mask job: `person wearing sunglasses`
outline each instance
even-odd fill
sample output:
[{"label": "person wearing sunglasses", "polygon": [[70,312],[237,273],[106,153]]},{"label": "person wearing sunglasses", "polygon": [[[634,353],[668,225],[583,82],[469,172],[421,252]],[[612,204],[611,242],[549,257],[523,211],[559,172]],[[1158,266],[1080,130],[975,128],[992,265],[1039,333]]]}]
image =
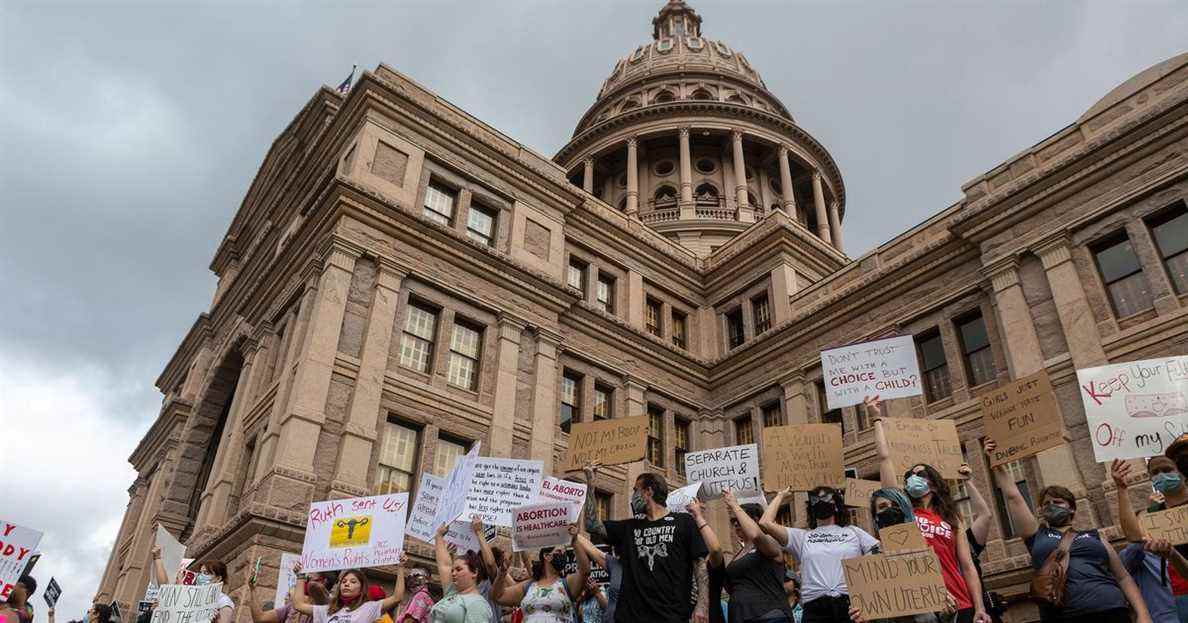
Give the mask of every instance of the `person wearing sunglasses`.
[{"label": "person wearing sunglasses", "polygon": [[781,547],[776,540],[762,531],[758,524],[764,509],[756,503],[740,504],[731,490],[725,489],[722,498],[731,514],[730,523],[735,540],[739,545],[729,563],[725,562],[717,539],[708,540],[710,574],[723,574],[723,585],[730,595],[727,611],[727,623],[791,623],[794,618],[783,583],[785,568]]},{"label": "person wearing sunglasses", "polygon": [[877,547],[878,541],[862,529],[849,524],[849,516],[840,491],[828,486],[818,486],[809,492],[807,510],[809,530],[782,526],[774,520],[785,501],[794,497],[791,487],[778,493],[767,508],[760,521],[761,529],[800,561],[801,581],[802,619],[803,623],[848,623],[850,601],[841,560],[868,554]]}]

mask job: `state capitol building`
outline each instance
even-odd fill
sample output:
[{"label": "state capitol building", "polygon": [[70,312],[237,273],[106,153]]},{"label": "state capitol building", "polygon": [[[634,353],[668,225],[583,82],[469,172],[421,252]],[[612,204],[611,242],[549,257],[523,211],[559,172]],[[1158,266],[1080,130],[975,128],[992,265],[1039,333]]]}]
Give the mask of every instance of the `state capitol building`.
[{"label": "state capitol building", "polygon": [[[955,420],[974,479],[997,515],[983,562],[986,587],[1010,598],[1027,593],[1031,567],[1025,546],[1014,536],[982,451],[979,396],[1012,379],[1047,369],[1064,422],[1067,444],[1009,465],[1025,496],[1059,483],[1078,496],[1077,524],[1120,539],[1112,498],[1119,493],[1091,450],[1075,369],[1188,352],[1188,53],[1152,66],[1112,90],[1077,119],[986,172],[971,171],[960,200],[858,258],[844,253],[845,223],[877,207],[848,204],[842,170],[809,129],[802,127],[737,48],[705,35],[701,17],[682,0],[669,0],[651,22],[651,39],[618,59],[567,143],[551,158],[534,152],[384,64],[363,75],[346,95],[320,88],[273,142],[210,264],[219,281],[209,309],[200,313],[155,382],[164,397],[159,415],[129,458],[138,475],[98,593],[132,613],[148,581],[155,522],[182,538],[189,557],[222,559],[229,568],[228,594],[237,595],[245,566],[263,555],[261,586],[273,582],[281,552],[300,552],[310,501],[415,489],[423,471],[444,475],[472,443],[481,442],[483,455],[544,460],[546,475],[561,460],[572,423],[645,414],[650,418],[647,461],[603,469],[591,492],[604,518],[627,517],[631,482],[643,470],[662,472],[673,486],[683,483],[684,455],[693,450],[762,441],[763,427],[805,422],[840,423],[846,464],[860,477],[878,480],[872,424],[859,408],[827,409],[818,352],[825,348],[896,335],[914,336],[925,396],[885,402],[885,416]],[[788,526],[805,522],[802,495],[780,517]],[[1008,613],[1011,621],[1035,620],[1033,606],[1020,602]],[[409,538],[410,556],[423,562],[432,558],[430,546]],[[1144,477],[1127,493],[1144,506],[1150,487]],[[855,508],[855,521],[870,528],[869,511]],[[725,513],[714,510],[719,535],[726,530]]]}]

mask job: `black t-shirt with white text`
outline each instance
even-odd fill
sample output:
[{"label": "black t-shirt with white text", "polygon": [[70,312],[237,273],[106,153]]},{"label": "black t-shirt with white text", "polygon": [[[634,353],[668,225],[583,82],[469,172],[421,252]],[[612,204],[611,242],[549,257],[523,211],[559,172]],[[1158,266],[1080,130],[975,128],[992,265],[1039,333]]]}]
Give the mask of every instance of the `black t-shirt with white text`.
[{"label": "black t-shirt with white text", "polygon": [[654,521],[643,518],[605,522],[608,543],[613,546],[623,568],[623,579],[615,616],[616,623],[686,623],[691,619],[693,608],[690,589],[694,582],[694,568],[697,560],[707,555],[707,548],[691,515],[684,513],[671,513]]}]

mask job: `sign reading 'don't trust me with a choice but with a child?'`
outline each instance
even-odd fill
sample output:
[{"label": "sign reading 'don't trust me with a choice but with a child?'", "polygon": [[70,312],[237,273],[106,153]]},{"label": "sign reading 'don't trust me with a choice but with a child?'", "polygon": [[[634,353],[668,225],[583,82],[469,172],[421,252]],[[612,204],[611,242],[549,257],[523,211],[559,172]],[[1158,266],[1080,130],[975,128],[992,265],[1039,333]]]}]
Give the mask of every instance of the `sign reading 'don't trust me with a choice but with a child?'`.
[{"label": "sign reading 'don't trust me with a choice but with a child?'", "polygon": [[375,496],[323,501],[310,504],[302,554],[302,566],[306,572],[314,572],[397,564],[403,551],[405,520],[408,509],[408,493],[403,492]]},{"label": "sign reading 'don't trust me with a choice but with a child?'", "polygon": [[866,397],[878,396],[883,400],[920,395],[923,393],[915,346],[912,336],[900,336],[825,350],[820,353],[826,397],[829,409],[837,409],[862,403]]},{"label": "sign reading 'don't trust me with a choice but with a child?'", "polygon": [[1129,362],[1077,370],[1077,378],[1095,458],[1098,462],[1149,457],[1161,454],[1172,441],[1188,431],[1188,355]]}]

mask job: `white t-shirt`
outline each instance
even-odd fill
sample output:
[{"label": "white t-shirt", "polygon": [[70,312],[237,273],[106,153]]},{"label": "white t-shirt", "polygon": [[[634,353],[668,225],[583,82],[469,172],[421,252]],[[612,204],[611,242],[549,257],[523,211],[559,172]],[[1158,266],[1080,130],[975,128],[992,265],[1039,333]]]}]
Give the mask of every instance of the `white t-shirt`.
[{"label": "white t-shirt", "polygon": [[801,600],[806,603],[823,596],[839,596],[848,594],[841,560],[861,556],[871,551],[878,544],[877,540],[860,528],[853,526],[828,525],[809,530],[788,527],[788,541],[786,549],[801,562]]},{"label": "white t-shirt", "polygon": [[342,607],[331,616],[328,612],[329,605],[314,605],[312,615],[314,623],[373,623],[383,616],[382,605],[382,600],[365,601],[358,607],[352,610]]}]

